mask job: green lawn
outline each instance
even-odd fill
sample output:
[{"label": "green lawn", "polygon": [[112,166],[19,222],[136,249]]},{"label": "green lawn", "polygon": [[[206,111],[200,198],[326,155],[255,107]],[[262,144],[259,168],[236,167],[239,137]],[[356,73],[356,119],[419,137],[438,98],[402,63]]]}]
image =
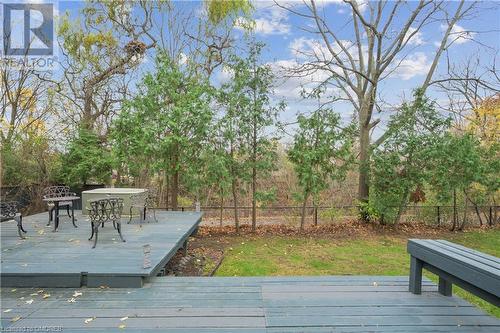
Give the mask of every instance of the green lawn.
[{"label": "green lawn", "polygon": [[[409,258],[406,252],[406,239],[400,237],[378,236],[373,236],[368,239],[348,239],[342,240],[322,238],[261,236],[249,240],[242,237],[235,238],[232,242],[232,246],[226,249],[225,259],[217,272],[217,276],[253,276],[276,275],[408,275],[409,267]],[[484,232],[479,231],[451,234],[439,237],[500,257],[500,230],[492,230]],[[454,293],[500,318],[500,309],[454,286]],[[426,272],[425,275],[437,282],[435,275]]]}]

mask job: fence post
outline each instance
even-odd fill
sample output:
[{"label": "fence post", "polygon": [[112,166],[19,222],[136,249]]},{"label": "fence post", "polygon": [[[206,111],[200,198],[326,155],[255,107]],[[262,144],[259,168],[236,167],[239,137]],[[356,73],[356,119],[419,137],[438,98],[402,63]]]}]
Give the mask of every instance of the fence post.
[{"label": "fence post", "polygon": [[317,207],[314,207],[314,225],[317,226],[318,224],[318,212]]},{"label": "fence post", "polygon": [[441,219],[440,218],[440,206],[437,206],[437,225],[440,226]]},{"label": "fence post", "polygon": [[489,226],[493,226],[493,215],[492,208],[494,207],[490,206],[489,209]]}]

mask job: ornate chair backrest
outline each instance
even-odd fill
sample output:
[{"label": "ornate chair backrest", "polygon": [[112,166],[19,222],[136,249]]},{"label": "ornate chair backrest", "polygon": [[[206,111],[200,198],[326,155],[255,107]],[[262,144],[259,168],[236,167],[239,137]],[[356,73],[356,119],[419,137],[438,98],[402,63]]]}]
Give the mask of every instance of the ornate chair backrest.
[{"label": "ornate chair backrest", "polygon": [[156,208],[159,204],[158,200],[159,202],[158,192],[156,189],[148,189],[146,200],[146,206],[149,208]]},{"label": "ornate chair backrest", "polygon": [[139,206],[145,206],[147,202],[147,198],[148,198],[147,194],[143,193],[136,193],[138,194],[134,194],[130,195],[130,201],[132,205],[136,207]]},{"label": "ornate chair backrest", "polygon": [[123,207],[123,198],[106,198],[102,199],[94,200],[89,202],[90,206],[88,209],[90,218],[92,222],[96,223],[100,223],[110,219],[115,220],[120,219]]},{"label": "ornate chair backrest", "polygon": [[124,200],[121,198],[109,198],[108,200],[111,206],[110,218],[114,220],[117,220],[121,218],[121,216],[123,209],[124,203],[123,205]]},{"label": "ornate chair backrest", "polygon": [[43,192],[43,198],[47,199],[48,198],[53,198],[62,197],[70,195],[70,190],[69,186],[51,186],[46,188],[45,188]]},{"label": "ornate chair backrest", "polygon": [[13,218],[17,215],[19,211],[18,210],[19,205],[17,201],[11,201],[9,202],[1,202],[0,205],[0,215],[2,219]]}]

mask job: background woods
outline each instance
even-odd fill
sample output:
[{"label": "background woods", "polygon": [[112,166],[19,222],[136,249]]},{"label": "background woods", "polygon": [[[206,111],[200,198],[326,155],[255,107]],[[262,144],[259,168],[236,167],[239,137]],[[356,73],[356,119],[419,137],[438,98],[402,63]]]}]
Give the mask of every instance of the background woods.
[{"label": "background woods", "polygon": [[[258,217],[268,207],[293,206],[294,222],[303,227],[308,220],[335,220],[340,216],[384,223],[400,223],[418,205],[420,220],[432,213],[432,221],[449,220],[457,230],[473,217],[481,225],[497,220],[497,209],[484,208],[498,205],[500,177],[499,139],[500,127],[500,77],[495,64],[499,38],[480,39],[484,32],[460,26],[488,10],[499,10],[494,5],[459,1],[372,2],[348,1],[335,12],[321,1],[255,3],[244,0],[225,1],[213,0],[204,2],[138,1],[89,1],[59,17],[58,37],[61,55],[59,69],[51,73],[24,68],[19,71],[2,63],[0,70],[2,185],[30,195],[47,184],[64,183],[76,188],[92,184],[157,188],[160,195],[160,206],[175,210],[196,205],[214,207],[213,215],[236,224],[249,222],[255,231]],[[294,17],[303,26],[300,37],[289,44],[293,59],[275,60],[271,54],[272,45],[266,45],[264,35],[280,35]],[[476,43],[474,50],[459,58],[452,55],[454,48],[467,42]],[[428,28],[441,31],[433,44],[422,39]],[[414,53],[417,47],[432,49],[421,67],[422,54]],[[422,67],[419,76],[408,84],[409,71]],[[347,18],[342,29],[336,21],[341,11]],[[405,83],[405,93],[394,94],[394,87]],[[488,59],[480,54],[494,54]]]}]

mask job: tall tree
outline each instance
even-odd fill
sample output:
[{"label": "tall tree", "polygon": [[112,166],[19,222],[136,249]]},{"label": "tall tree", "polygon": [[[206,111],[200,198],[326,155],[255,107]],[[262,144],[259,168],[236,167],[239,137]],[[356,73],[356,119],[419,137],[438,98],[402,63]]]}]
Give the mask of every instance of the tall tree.
[{"label": "tall tree", "polygon": [[189,68],[183,67],[164,53],[159,53],[156,62],[156,72],[145,75],[140,86],[138,95],[126,103],[125,107],[114,124],[113,137],[121,163],[127,165],[129,158],[128,150],[137,151],[141,150],[154,161],[153,167],[155,171],[164,170],[171,178],[171,207],[177,211],[181,177],[184,177],[184,183],[188,184],[195,171],[188,166],[197,164],[202,148],[206,142],[209,128],[213,115],[209,106],[211,98],[211,91],[209,85],[204,79],[192,74]]},{"label": "tall tree", "polygon": [[[384,141],[388,135],[383,134],[373,142],[369,135],[381,120],[374,117],[374,111],[380,109],[378,95],[382,81],[393,73],[414,47],[414,43],[423,27],[437,20],[444,25],[444,31],[421,87],[424,93],[429,86],[443,52],[452,42],[461,37],[456,35],[454,28],[461,19],[474,8],[475,4],[462,2],[448,3],[423,0],[409,3],[401,1],[388,2],[384,1],[371,2],[345,1],[350,10],[350,18],[342,30],[333,27],[333,21],[328,19],[326,12],[319,8],[316,0],[309,0],[299,7],[277,4],[283,8],[302,18],[313,22],[305,29],[320,37],[313,48],[296,50],[302,55],[311,59],[291,70],[300,76],[319,72],[325,74],[324,85],[330,85],[342,91],[344,99],[350,103],[355,111],[359,124],[359,169],[358,196],[361,201],[367,201],[369,193],[370,152]],[[351,29],[344,29],[347,25]]]},{"label": "tall tree", "polygon": [[[252,230],[256,230],[256,213],[258,197],[263,195],[263,192],[258,190],[258,178],[265,177],[273,169],[276,150],[276,138],[270,135],[270,129],[276,122],[276,116],[284,107],[284,103],[273,104],[270,98],[273,91],[274,76],[270,66],[262,63],[260,57],[263,45],[251,41],[248,46],[248,55],[244,58],[233,56],[230,65],[230,69],[233,74],[231,81],[222,88],[226,91],[230,102],[228,115],[234,119],[225,118],[229,121],[227,129],[231,129],[235,133],[228,133],[230,147],[229,152],[233,157],[233,174],[238,173],[243,174],[238,169],[248,170],[248,176],[251,188],[252,208]],[[235,179],[233,194],[237,192],[238,179]],[[242,171],[244,175],[247,171]]]},{"label": "tall tree", "polygon": [[[345,176],[350,166],[351,159],[353,155],[351,151],[353,140],[354,128],[351,127],[341,128],[340,120],[340,116],[327,108],[320,108],[307,117],[302,115],[298,116],[298,124],[299,128],[294,136],[293,144],[288,152],[288,156],[294,166],[302,192],[302,206],[300,228],[303,229],[305,223],[306,205],[311,195],[316,199],[320,192],[328,187],[329,180],[336,181],[342,180]],[[318,201],[313,199],[313,203]]]},{"label": "tall tree", "polygon": [[413,191],[419,191],[429,181],[431,169],[434,165],[434,159],[439,159],[439,154],[435,154],[442,140],[450,125],[450,120],[441,116],[436,110],[434,103],[428,100],[420,90],[415,93],[413,102],[403,104],[398,113],[391,118],[388,125],[387,140],[373,152],[372,181],[373,190],[370,196],[370,200],[372,204],[380,214],[383,222],[391,222],[398,223]]}]

